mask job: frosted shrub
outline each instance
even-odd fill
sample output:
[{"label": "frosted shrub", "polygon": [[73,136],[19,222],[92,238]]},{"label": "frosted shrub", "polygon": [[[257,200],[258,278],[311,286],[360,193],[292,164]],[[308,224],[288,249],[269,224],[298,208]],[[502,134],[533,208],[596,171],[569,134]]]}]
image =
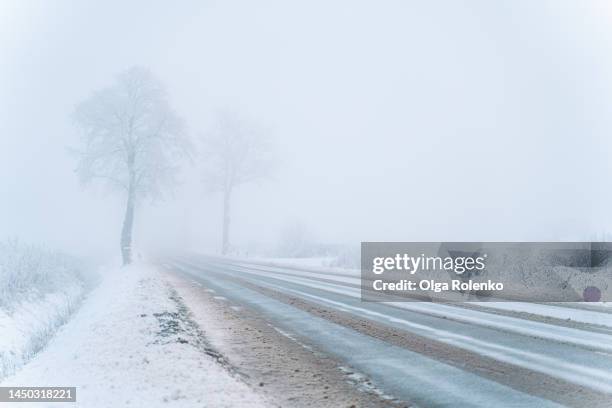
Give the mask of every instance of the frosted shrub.
[{"label": "frosted shrub", "polygon": [[40,246],[23,244],[16,240],[0,241],[0,327],[2,331],[0,338],[0,379],[12,373],[43,348],[59,327],[66,322],[71,314],[78,306],[86,290],[85,275],[81,273],[82,265],[73,258],[59,252],[49,250]]},{"label": "frosted shrub", "polygon": [[62,292],[81,285],[83,280],[78,263],[72,258],[59,252],[49,250],[39,246],[23,244],[16,240],[0,241],[0,307],[7,307],[16,301],[39,297],[49,293]]}]

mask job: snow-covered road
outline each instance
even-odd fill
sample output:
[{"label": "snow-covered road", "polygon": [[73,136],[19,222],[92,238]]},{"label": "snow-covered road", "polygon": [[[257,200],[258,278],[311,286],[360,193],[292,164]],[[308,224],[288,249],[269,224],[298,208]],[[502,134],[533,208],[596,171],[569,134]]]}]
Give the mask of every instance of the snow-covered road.
[{"label": "snow-covered road", "polygon": [[259,312],[279,327],[319,350],[334,356],[372,377],[384,392],[421,406],[527,406],[540,407],[560,405],[582,407],[612,407],[612,342],[610,314],[602,306],[601,311],[585,310],[569,305],[478,304],[476,309],[465,306],[415,302],[393,303],[376,303],[360,302],[359,277],[350,272],[316,270],[191,255],[164,260],[166,268],[188,274],[223,297]]}]

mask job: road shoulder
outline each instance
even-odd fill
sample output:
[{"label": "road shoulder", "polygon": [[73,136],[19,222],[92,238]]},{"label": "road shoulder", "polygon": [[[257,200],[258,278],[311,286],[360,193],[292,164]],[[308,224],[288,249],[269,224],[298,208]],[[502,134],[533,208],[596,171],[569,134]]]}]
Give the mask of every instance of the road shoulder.
[{"label": "road shoulder", "polygon": [[192,313],[192,318],[202,330],[214,349],[219,351],[242,376],[246,382],[267,400],[278,406],[305,407],[407,407],[406,403],[389,399],[372,386],[368,378],[359,374],[349,367],[344,367],[334,359],[317,351],[297,338],[270,324],[255,313],[232,303],[212,290],[184,275],[169,272],[167,278]]}]

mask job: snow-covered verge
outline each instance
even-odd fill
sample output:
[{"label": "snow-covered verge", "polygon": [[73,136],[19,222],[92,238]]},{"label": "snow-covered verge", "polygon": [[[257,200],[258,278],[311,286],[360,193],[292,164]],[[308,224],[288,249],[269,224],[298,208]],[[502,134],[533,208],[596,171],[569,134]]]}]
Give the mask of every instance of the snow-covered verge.
[{"label": "snow-covered verge", "polygon": [[77,307],[86,290],[86,279],[81,266],[76,260],[66,255],[36,246],[22,244],[17,241],[0,242],[0,379],[11,374],[26,362],[43,347],[57,329],[63,324]]},{"label": "snow-covered verge", "polygon": [[[71,320],[62,328],[45,349],[20,371],[0,384],[6,386],[77,386],[77,403],[65,403],[66,407],[195,407],[264,407],[264,402],[227,367],[225,360],[208,345],[203,334],[191,318],[191,314],[174,290],[157,270],[145,264],[108,271],[99,286],[93,290]],[[36,407],[60,407],[65,404],[54,402],[31,404]]]}]

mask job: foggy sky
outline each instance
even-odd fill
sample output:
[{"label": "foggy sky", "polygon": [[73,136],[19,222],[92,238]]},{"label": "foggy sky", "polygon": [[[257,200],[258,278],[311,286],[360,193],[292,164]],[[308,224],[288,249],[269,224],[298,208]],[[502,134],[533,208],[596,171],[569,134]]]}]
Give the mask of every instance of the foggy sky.
[{"label": "foggy sky", "polygon": [[[235,196],[232,231],[234,243],[275,242],[283,225],[299,222],[307,226],[320,242],[355,243],[366,240],[580,240],[612,230],[610,185],[612,140],[612,7],[604,1],[468,1],[195,1],[191,2],[113,1],[33,1],[1,0],[0,11],[0,238],[14,236],[80,253],[115,253],[118,245],[124,198],[101,189],[81,187],[74,173],[75,161],[67,149],[78,144],[78,134],[70,119],[75,105],[95,90],[112,83],[114,75],[136,64],[150,68],[167,86],[173,106],[186,121],[190,136],[196,140],[210,126],[216,108],[230,108],[266,127],[276,140],[280,165],[273,180],[239,188]],[[196,163],[186,166],[173,198],[142,206],[136,217],[135,244],[216,250],[220,242],[221,200],[203,188]]]}]

